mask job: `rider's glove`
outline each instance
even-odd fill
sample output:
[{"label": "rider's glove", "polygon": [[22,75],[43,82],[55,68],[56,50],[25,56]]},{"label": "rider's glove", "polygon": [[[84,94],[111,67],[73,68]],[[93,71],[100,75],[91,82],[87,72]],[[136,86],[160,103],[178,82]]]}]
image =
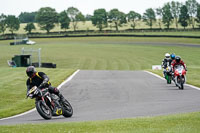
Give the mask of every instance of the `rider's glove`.
[{"label": "rider's glove", "polygon": [[42,94],[41,90],[37,88],[34,93],[34,95],[42,96]]},{"label": "rider's glove", "polygon": [[48,83],[48,81],[44,80],[40,85],[38,88],[47,87]]}]

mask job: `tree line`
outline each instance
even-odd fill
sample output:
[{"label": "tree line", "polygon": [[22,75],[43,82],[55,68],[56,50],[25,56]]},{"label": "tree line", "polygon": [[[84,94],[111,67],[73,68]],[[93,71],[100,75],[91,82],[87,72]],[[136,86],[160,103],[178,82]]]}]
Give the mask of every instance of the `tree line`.
[{"label": "tree line", "polygon": [[[173,22],[178,30],[178,23],[185,28],[190,24],[194,28],[195,24],[200,22],[200,4],[195,0],[187,0],[184,4],[177,1],[173,1],[166,3],[161,7],[154,9],[150,8],[146,9],[142,15],[134,11],[130,11],[127,15],[117,9],[113,9],[107,12],[104,8],[94,10],[93,15],[88,15],[84,16],[78,9],[74,7],[70,7],[66,10],[59,13],[56,12],[56,10],[50,7],[44,7],[39,9],[39,11],[35,12],[27,13],[29,12],[23,12],[17,17],[13,15],[9,15],[7,16],[3,14],[0,15],[0,33],[4,34],[7,28],[12,34],[20,28],[20,23],[27,23],[27,26],[23,29],[29,33],[36,29],[34,23],[37,23],[41,30],[46,30],[48,34],[55,26],[55,25],[59,23],[62,29],[66,31],[69,27],[70,23],[72,23],[73,29],[75,31],[77,30],[77,26],[78,22],[91,21],[94,26],[95,26],[101,31],[109,25],[107,24],[112,24],[115,28],[117,32],[120,27],[129,22],[131,25],[132,29],[135,29],[138,21],[143,21],[149,26],[150,30],[154,24],[157,23],[159,24],[159,28],[162,29],[162,23],[168,30]],[[199,24],[199,28],[200,28],[200,24]]]}]

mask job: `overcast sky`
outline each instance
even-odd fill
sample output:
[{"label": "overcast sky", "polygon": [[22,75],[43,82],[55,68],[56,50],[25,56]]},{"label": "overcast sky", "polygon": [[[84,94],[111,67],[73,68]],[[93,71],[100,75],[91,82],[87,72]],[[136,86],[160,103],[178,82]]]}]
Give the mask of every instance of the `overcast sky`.
[{"label": "overcast sky", "polygon": [[[161,7],[166,3],[172,1],[172,0],[1,0],[0,9],[0,14],[2,13],[6,15],[14,15],[18,16],[21,12],[30,12],[37,11],[42,7],[50,7],[55,8],[57,12],[60,12],[67,9],[67,8],[72,6],[78,8],[84,15],[88,14],[92,15],[95,9],[104,8],[107,10],[105,11],[110,11],[111,9],[116,8],[125,13],[127,13],[132,10],[142,14],[144,13],[146,9],[151,8],[156,8]],[[185,3],[186,0],[175,0],[173,1],[177,1]],[[198,1],[200,4],[200,0],[195,0]]]}]

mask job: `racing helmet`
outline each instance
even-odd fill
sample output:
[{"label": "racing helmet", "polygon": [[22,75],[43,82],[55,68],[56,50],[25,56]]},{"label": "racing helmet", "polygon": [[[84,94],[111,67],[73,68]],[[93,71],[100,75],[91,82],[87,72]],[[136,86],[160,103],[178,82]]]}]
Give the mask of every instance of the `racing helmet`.
[{"label": "racing helmet", "polygon": [[175,59],[177,63],[179,63],[181,59],[181,57],[180,56],[176,56]]},{"label": "racing helmet", "polygon": [[168,53],[166,53],[165,56],[166,58],[170,58],[170,54]]},{"label": "racing helmet", "polygon": [[173,52],[171,55],[170,55],[172,60],[174,60],[176,56],[175,55]]},{"label": "racing helmet", "polygon": [[28,68],[27,66],[26,72],[27,76],[31,78],[36,72],[36,70],[34,66],[29,66]]}]

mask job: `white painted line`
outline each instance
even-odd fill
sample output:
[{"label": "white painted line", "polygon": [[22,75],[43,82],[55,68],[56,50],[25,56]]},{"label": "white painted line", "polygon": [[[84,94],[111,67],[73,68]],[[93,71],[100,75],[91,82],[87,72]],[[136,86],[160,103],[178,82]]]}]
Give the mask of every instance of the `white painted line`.
[{"label": "white painted line", "polygon": [[[158,75],[148,71],[143,71],[146,72],[159,78],[163,80],[166,80],[164,78]],[[197,87],[189,84],[186,84],[184,85],[192,88],[195,89],[200,90],[200,88]]]},{"label": "white painted line", "polygon": [[25,115],[32,112],[36,110],[36,108],[33,109],[28,111],[21,114],[20,114],[13,116],[5,118],[0,119],[0,121],[3,120],[5,120],[18,117]]},{"label": "white painted line", "polygon": [[[62,86],[63,85],[70,81],[80,70],[79,69],[76,71],[69,77],[56,88],[60,89]],[[0,119],[1,120],[5,120],[18,117],[25,115],[34,111],[36,111],[36,108],[33,109],[28,111],[21,114],[20,114],[13,116],[5,118]]]},{"label": "white painted line", "polygon": [[80,70],[79,69],[76,71],[69,77],[56,88],[60,89],[62,85],[63,85],[70,81]]},{"label": "white painted line", "polygon": [[163,80],[166,80],[164,78],[158,75],[148,71],[143,71],[148,73],[150,73],[148,74],[154,75],[154,76],[159,78]]},{"label": "white painted line", "polygon": [[200,88],[197,87],[189,84],[184,84],[187,86],[195,89],[200,90]]}]

